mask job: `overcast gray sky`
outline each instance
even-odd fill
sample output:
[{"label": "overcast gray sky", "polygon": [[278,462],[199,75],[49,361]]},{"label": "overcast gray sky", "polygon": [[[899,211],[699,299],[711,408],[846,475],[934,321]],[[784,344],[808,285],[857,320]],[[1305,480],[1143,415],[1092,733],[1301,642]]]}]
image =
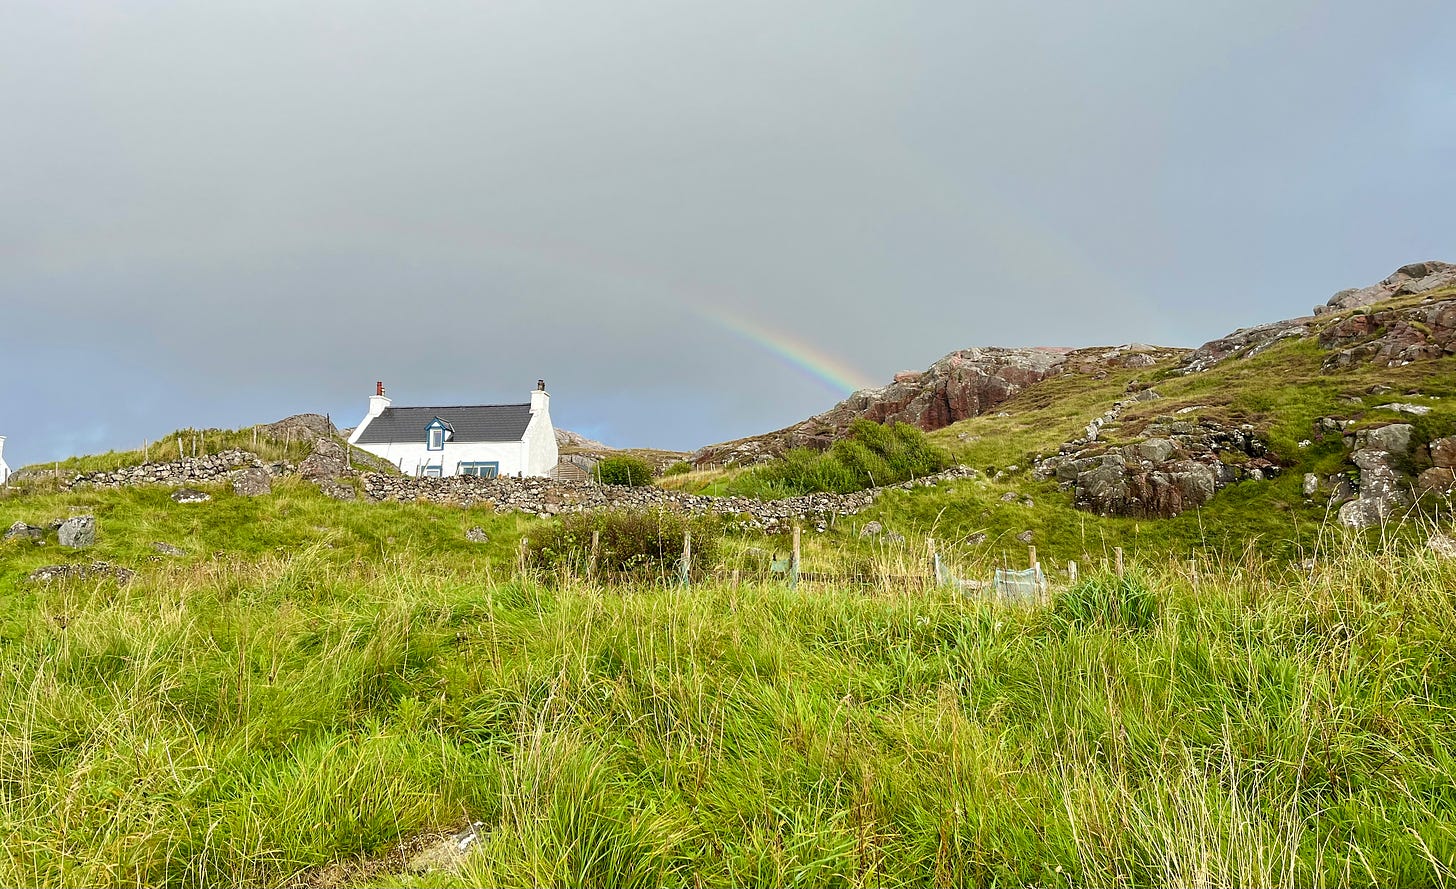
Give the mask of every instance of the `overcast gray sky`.
[{"label": "overcast gray sky", "polygon": [[11,465],[140,444],[181,425],[239,427],[313,410],[352,426],[379,378],[399,404],[518,402],[545,376],[557,424],[619,444],[685,448],[775,428],[830,406],[850,387],[973,345],[1197,344],[1240,326],[1301,314],[1339,288],[1369,284],[1407,261],[1456,257],[1456,3],[1281,0],[666,2],[211,0],[196,2],[0,0],[0,426]]}]

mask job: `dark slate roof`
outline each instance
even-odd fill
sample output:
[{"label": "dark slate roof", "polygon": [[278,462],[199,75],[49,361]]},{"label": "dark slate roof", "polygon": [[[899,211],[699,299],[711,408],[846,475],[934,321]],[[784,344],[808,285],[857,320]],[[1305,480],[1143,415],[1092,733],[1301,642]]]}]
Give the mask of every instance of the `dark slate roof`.
[{"label": "dark slate roof", "polygon": [[428,407],[390,407],[368,424],[358,440],[359,444],[376,444],[424,441],[427,427],[436,417],[445,422],[453,431],[451,442],[514,442],[522,439],[531,417],[529,402],[520,404]]}]

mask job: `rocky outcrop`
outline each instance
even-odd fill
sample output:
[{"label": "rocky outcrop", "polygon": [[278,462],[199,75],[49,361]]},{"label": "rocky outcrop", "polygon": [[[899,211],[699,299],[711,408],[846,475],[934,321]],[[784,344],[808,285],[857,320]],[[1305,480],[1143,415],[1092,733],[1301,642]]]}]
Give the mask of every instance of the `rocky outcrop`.
[{"label": "rocky outcrop", "polygon": [[1395,464],[1411,453],[1413,428],[1411,424],[1390,424],[1385,426],[1360,431],[1349,437],[1354,448],[1351,459],[1359,471],[1356,497],[1340,506],[1337,519],[1346,527],[1361,528],[1382,524],[1403,513],[1412,504],[1411,484]]},{"label": "rocky outcrop", "polygon": [[775,500],[761,500],[743,497],[709,497],[650,487],[615,486],[537,478],[495,478],[454,477],[442,479],[427,479],[371,474],[360,476],[366,498],[373,500],[420,501],[470,507],[488,507],[501,512],[522,512],[544,516],[605,509],[667,509],[700,515],[715,515],[739,518],[745,528],[774,531],[800,521],[822,525],[835,517],[856,514],[869,506],[886,490],[907,490],[978,475],[974,469],[959,467],[911,482],[847,494],[813,494]]},{"label": "rocky outcrop", "polygon": [[907,423],[928,432],[994,410],[1015,395],[1048,378],[1065,373],[1104,375],[1115,367],[1146,367],[1183,352],[1139,344],[1125,346],[1077,350],[1041,348],[971,348],[949,354],[923,372],[901,371],[888,386],[856,392],[830,410],[788,428],[760,436],[703,448],[689,458],[695,465],[716,464],[741,465],[764,461],[797,447],[823,449],[845,435],[851,421],[862,418],[881,423]]},{"label": "rocky outcrop", "polygon": [[1368,309],[1335,322],[1320,333],[1319,342],[1322,347],[1336,351],[1323,362],[1325,368],[1331,370],[1367,363],[1385,367],[1399,366],[1420,360],[1434,359],[1456,354],[1456,296],[1411,306]]},{"label": "rocky outcrop", "polygon": [[306,413],[291,416],[260,428],[261,432],[269,438],[279,441],[306,441],[321,438],[332,438],[338,435],[338,431],[324,414]]},{"label": "rocky outcrop", "polygon": [[1267,445],[1249,425],[1234,429],[1214,423],[1167,420],[1148,424],[1139,440],[1115,446],[1098,443],[1095,428],[1078,441],[1067,443],[1058,455],[1037,461],[1033,470],[1038,478],[1055,478],[1062,488],[1072,490],[1076,507],[1101,514],[1140,517],[1170,517],[1208,502],[1221,487],[1245,479],[1268,479],[1278,474],[1279,466],[1269,459]]},{"label": "rocky outcrop", "polygon": [[1302,338],[1309,335],[1311,318],[1307,317],[1239,329],[1230,335],[1206,343],[1191,353],[1180,363],[1179,372],[1185,374],[1202,372],[1229,359],[1254,357],[1283,340]]},{"label": "rocky outcrop", "polygon": [[1418,294],[1449,287],[1456,287],[1456,265],[1438,261],[1424,261],[1403,266],[1377,284],[1364,288],[1341,290],[1329,299],[1325,305],[1315,307],[1314,311],[1316,315],[1344,310],[1363,308],[1405,294]]}]

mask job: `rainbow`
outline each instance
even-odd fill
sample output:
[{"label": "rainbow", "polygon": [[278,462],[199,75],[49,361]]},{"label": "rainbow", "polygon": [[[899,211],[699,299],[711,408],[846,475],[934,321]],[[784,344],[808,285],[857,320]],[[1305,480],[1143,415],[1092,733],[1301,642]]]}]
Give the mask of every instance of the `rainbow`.
[{"label": "rainbow", "polygon": [[692,307],[696,314],[766,351],[840,394],[848,394],[861,389],[873,388],[879,385],[866,374],[807,342],[780,331],[774,331],[746,319],[729,314],[721,309]]}]

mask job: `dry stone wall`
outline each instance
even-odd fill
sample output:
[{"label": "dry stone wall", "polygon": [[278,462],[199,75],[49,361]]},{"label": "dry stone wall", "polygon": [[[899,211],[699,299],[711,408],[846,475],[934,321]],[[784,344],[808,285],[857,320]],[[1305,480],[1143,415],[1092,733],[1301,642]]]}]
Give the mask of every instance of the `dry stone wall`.
[{"label": "dry stone wall", "polygon": [[256,455],[244,450],[234,449],[211,455],[168,462],[150,462],[113,471],[82,473],[62,482],[62,486],[68,489],[85,487],[98,488],[114,488],[153,484],[175,485],[213,482],[225,480],[233,471],[240,469],[261,468],[276,476],[293,473],[296,469],[289,462],[266,464]]},{"label": "dry stone wall", "polygon": [[749,527],[770,531],[798,521],[819,522],[864,511],[883,491],[930,486],[942,481],[972,477],[977,472],[967,467],[959,467],[899,485],[846,494],[816,494],[773,500],[738,497],[709,497],[651,487],[616,486],[538,478],[508,478],[484,479],[469,477],[427,479],[371,474],[360,476],[365,497],[374,501],[418,501],[461,506],[487,506],[501,512],[522,512],[544,516],[604,509],[668,509],[698,515],[742,516]]}]

